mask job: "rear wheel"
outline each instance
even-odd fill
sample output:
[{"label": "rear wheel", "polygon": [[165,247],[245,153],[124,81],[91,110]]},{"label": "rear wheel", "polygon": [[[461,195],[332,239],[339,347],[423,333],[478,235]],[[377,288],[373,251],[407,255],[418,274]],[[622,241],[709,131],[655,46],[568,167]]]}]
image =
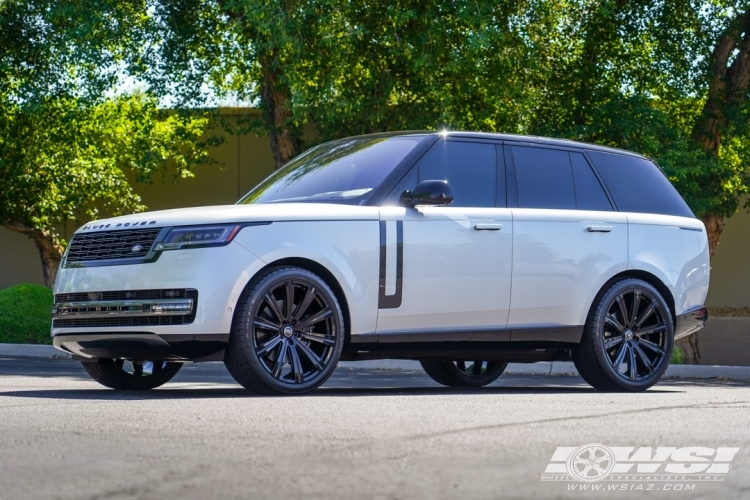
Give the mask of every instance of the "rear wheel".
[{"label": "rear wheel", "polygon": [[674,328],[671,313],[665,300],[653,286],[641,280],[630,278],[615,283],[600,296],[587,322],[581,344],[573,351],[573,360],[582,378],[598,390],[634,392],[647,389],[659,381],[667,369],[674,342]]},{"label": "rear wheel", "polygon": [[257,278],[240,299],[225,359],[226,366],[237,382],[252,392],[260,394],[301,394],[315,389],[325,382],[335,369],[342,351],[344,342],[344,319],[339,303],[330,287],[318,276],[308,270],[296,267],[283,267],[269,270]]},{"label": "rear wheel", "polygon": [[82,366],[94,380],[107,387],[118,390],[149,390],[160,386],[171,380],[181,368],[183,364],[160,361],[133,361],[118,359],[100,359],[94,362],[81,362]]},{"label": "rear wheel", "polygon": [[427,374],[435,381],[443,385],[454,387],[482,387],[487,385],[496,380],[503,372],[507,366],[506,362],[484,361],[450,361],[425,359],[419,362]]}]

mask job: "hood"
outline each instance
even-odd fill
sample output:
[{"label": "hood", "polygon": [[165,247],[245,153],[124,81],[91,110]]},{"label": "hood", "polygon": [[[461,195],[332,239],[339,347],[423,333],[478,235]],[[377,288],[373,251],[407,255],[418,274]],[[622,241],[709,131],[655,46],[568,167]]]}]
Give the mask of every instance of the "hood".
[{"label": "hood", "polygon": [[379,220],[379,207],[367,207],[337,204],[287,203],[277,203],[275,204],[264,204],[209,206],[147,212],[93,221],[82,226],[75,232],[106,231],[132,229],[136,227],[167,227],[187,225],[252,222],[269,221],[328,220]]}]

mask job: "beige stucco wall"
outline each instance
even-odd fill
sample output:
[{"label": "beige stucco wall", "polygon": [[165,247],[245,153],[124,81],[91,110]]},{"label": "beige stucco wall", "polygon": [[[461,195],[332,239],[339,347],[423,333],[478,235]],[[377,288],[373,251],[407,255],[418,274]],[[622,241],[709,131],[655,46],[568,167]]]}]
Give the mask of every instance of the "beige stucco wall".
[{"label": "beige stucco wall", "polygon": [[742,209],[728,220],[720,238],[720,242],[711,263],[711,281],[707,304],[711,307],[750,307],[750,213]]},{"label": "beige stucco wall", "polygon": [[[267,138],[249,134],[242,136],[227,136],[224,143],[210,153],[224,166],[203,166],[195,169],[195,177],[174,182],[171,177],[164,179],[157,178],[152,185],[137,185],[136,189],[151,210],[233,203],[243,194],[273,171],[273,160]],[[711,287],[707,305],[717,307],[750,307],[750,221],[750,215],[744,209],[728,220],[712,263]],[[0,289],[19,283],[29,282],[43,284],[43,279],[37,251],[32,241],[22,235],[0,228]],[[69,237],[75,229],[75,223],[69,223],[64,236]]]}]

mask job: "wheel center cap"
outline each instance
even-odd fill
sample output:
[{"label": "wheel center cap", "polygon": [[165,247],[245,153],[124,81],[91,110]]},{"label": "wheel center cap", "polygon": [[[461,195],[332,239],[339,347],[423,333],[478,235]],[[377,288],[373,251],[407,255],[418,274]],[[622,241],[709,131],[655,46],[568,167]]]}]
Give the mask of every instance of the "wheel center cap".
[{"label": "wheel center cap", "polygon": [[633,332],[631,330],[627,330],[624,334],[626,340],[632,340],[634,336]]},{"label": "wheel center cap", "polygon": [[294,335],[294,330],[292,326],[286,325],[282,330],[283,337],[290,338]]}]

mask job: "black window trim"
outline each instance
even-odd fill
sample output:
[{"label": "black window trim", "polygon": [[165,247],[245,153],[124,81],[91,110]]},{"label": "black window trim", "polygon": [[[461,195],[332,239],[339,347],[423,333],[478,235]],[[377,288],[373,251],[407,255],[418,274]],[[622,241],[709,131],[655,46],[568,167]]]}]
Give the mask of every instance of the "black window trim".
[{"label": "black window trim", "polygon": [[584,157],[588,163],[594,173],[605,193],[609,201],[612,206],[614,211],[619,212],[620,211],[604,180],[600,174],[595,164],[589,156],[587,150],[583,149],[579,152],[583,153]]},{"label": "black window trim", "polygon": [[[582,153],[598,181],[611,205],[614,212],[620,212],[610,192],[597,169],[594,163],[588,155],[586,149],[572,146],[568,147],[553,145],[539,144],[531,142],[511,141],[503,141],[506,173],[507,204],[508,208],[520,208],[518,203],[517,184],[517,179],[515,173],[515,166],[511,149],[512,146],[525,147],[563,151],[570,153]],[[515,205],[511,206],[511,194],[515,195]],[[621,155],[626,156],[641,157],[636,155]],[[576,206],[577,204],[577,192],[574,191],[576,196]]]},{"label": "black window trim", "polygon": [[506,176],[506,208],[519,208],[517,182],[515,165],[511,149],[511,145],[506,145],[504,142],[503,146]]}]

